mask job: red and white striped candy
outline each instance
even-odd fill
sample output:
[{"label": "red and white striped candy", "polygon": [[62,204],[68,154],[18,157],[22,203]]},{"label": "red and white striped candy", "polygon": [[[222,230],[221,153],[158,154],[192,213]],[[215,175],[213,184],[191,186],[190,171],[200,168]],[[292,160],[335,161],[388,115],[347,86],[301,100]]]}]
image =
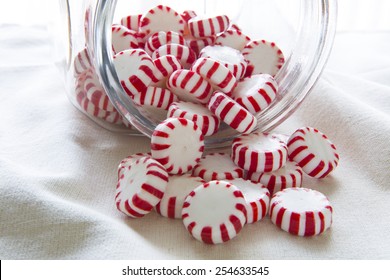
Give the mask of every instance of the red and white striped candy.
[{"label": "red and white striped candy", "polygon": [[215,60],[211,58],[207,58],[203,57],[198,59],[191,68],[192,71],[196,72],[211,83],[215,89],[219,90],[227,94],[229,94],[233,91],[237,84],[237,80],[229,69],[220,62]]},{"label": "red and white striped candy", "polygon": [[87,97],[84,88],[86,74],[84,75],[85,74],[81,75],[82,79],[77,79],[76,82],[75,93],[76,91],[76,100],[80,107],[80,109],[89,115],[95,117],[103,119],[108,117],[110,113],[108,111],[104,110],[101,109],[94,105]]},{"label": "red and white striped candy", "polygon": [[90,70],[86,76],[85,82],[84,84],[84,88],[86,95],[86,96],[92,103],[94,105],[103,110],[111,112],[116,112],[116,110],[111,102],[108,97],[104,89],[100,84],[100,82],[97,76],[93,70]]},{"label": "red and white striped candy", "polygon": [[144,33],[142,32],[138,32],[137,35],[137,37],[139,48],[144,49],[146,44],[147,38],[148,40],[148,36]]},{"label": "red and white striped candy", "polygon": [[131,97],[140,93],[144,91],[151,83],[154,78],[155,66],[149,55],[145,51],[138,49],[132,50],[127,50],[117,53],[114,57],[114,63],[117,74],[121,84],[126,93]]},{"label": "red and white striped candy", "polygon": [[234,139],[232,146],[232,160],[240,167],[248,171],[257,172],[269,172],[277,170],[283,167],[287,160],[287,148],[286,144],[271,136],[265,133],[254,132],[254,133],[243,135]]},{"label": "red and white striped candy", "polygon": [[230,24],[232,25],[227,29],[230,30],[242,31],[242,30],[238,25],[233,23],[234,24]]},{"label": "red and white striped candy", "polygon": [[253,114],[255,114],[263,110],[269,106],[276,97],[278,90],[278,85],[274,78],[267,74],[258,74],[247,77],[238,83],[237,87],[236,87],[231,96],[234,100]]},{"label": "red and white striped candy", "polygon": [[156,70],[154,74],[155,78],[152,83],[151,85],[157,87],[166,88],[166,83],[170,75],[177,70],[183,69],[183,67],[180,63],[180,62],[175,56],[169,55],[165,55],[153,60]]},{"label": "red and white striped candy", "polygon": [[203,49],[199,55],[199,57],[208,57],[213,59],[223,64],[227,68],[228,68],[233,75],[239,80],[244,75],[246,71],[247,63],[244,57],[241,52],[237,50],[227,46],[208,46]]},{"label": "red and white striped candy", "polygon": [[114,112],[108,112],[108,115],[104,118],[103,119],[104,121],[109,123],[112,124],[119,125],[123,125],[123,119],[121,115],[116,111],[112,111]]},{"label": "red and white striped candy", "polygon": [[219,15],[219,16],[207,18],[197,17],[193,18],[188,21],[188,24],[191,35],[197,38],[209,37],[224,32],[228,29],[230,22],[229,18],[225,15]]},{"label": "red and white striped candy", "polygon": [[116,190],[115,202],[118,210],[130,217],[135,218],[140,218],[152,211],[153,207],[161,200],[168,184],[168,175],[164,167],[155,160],[149,157],[142,157],[122,170],[119,174],[118,182]]},{"label": "red and white striped candy", "polygon": [[333,209],[325,195],[317,191],[304,188],[289,188],[276,193],[272,198],[270,204],[270,217],[272,222],[281,229],[294,235],[303,236],[312,236],[321,234],[331,226]]},{"label": "red and white striped candy", "polygon": [[328,138],[328,137],[317,129],[309,127],[305,127],[297,130],[291,135],[287,145],[288,145],[288,152],[290,160],[292,160],[298,163],[305,173],[312,177],[319,178],[323,178],[330,174],[337,166],[339,161],[339,156],[335,146]]},{"label": "red and white striped candy", "polygon": [[161,47],[162,46],[168,44],[176,44],[185,45],[185,41],[184,37],[180,34],[175,32],[170,31],[164,32],[166,31],[162,31],[155,33],[149,37],[145,46],[145,51],[150,55],[152,55],[154,51]]},{"label": "red and white striped candy", "polygon": [[240,31],[236,30],[232,29],[234,30],[228,30],[217,37],[215,44],[218,45],[226,46],[242,51],[245,47],[251,40],[251,39]]},{"label": "red and white striped candy", "polygon": [[180,100],[203,104],[207,104],[211,96],[213,89],[210,83],[201,76],[195,72],[190,70],[182,69],[183,70],[178,70],[172,73],[167,82],[167,86],[174,94],[178,96]]},{"label": "red and white striped candy", "polygon": [[124,26],[122,25],[117,24],[113,24],[112,27],[112,47],[114,52],[117,53],[124,50],[131,49],[135,49],[139,47],[137,36],[137,32],[130,30]]},{"label": "red and white striped candy", "polygon": [[89,70],[86,70],[76,77],[75,82],[75,86],[74,90],[77,103],[81,106],[81,102],[86,98],[86,94],[84,88],[86,77],[89,72]]},{"label": "red and white striped candy", "polygon": [[259,183],[255,183],[245,179],[237,178],[232,180],[228,180],[228,182],[234,185],[240,189],[244,196],[246,203],[246,223],[251,224],[249,223],[254,223],[260,221],[268,213],[270,198],[270,193],[266,187]]},{"label": "red and white striped candy", "polygon": [[195,11],[191,10],[188,10],[184,11],[181,15],[184,21],[187,22],[191,19],[196,17],[197,15]]},{"label": "red and white striped candy", "polygon": [[178,13],[168,6],[159,5],[154,8],[148,11],[142,18],[140,24],[139,31],[144,33],[150,35],[156,32],[163,31],[173,31],[182,34],[184,33],[185,23],[181,16]]},{"label": "red and white striped candy", "polygon": [[156,59],[162,56],[171,55],[175,56],[180,62],[181,65],[185,68],[189,68],[193,63],[196,59],[196,54],[188,47],[183,45],[177,44],[171,43],[173,44],[167,44],[162,46],[153,52],[152,57],[154,59]]},{"label": "red and white striped candy", "polygon": [[121,17],[120,24],[131,30],[138,32],[140,24],[141,18],[142,18],[142,14],[137,14],[139,15],[129,15],[122,18]]},{"label": "red and white striped candy", "polygon": [[248,133],[252,132],[255,128],[257,124],[257,119],[250,113],[244,108],[232,99],[223,93],[219,92],[215,92],[212,96],[208,104],[208,107],[211,112],[231,127],[239,132],[244,133]]},{"label": "red and white striped candy", "polygon": [[192,173],[194,176],[198,176],[202,178],[206,181],[219,180],[230,180],[236,178],[242,178],[244,174],[244,170],[233,163],[231,159],[229,154],[223,153],[211,153],[201,158],[199,162],[194,168]]},{"label": "red and white striped candy", "polygon": [[204,148],[204,137],[200,129],[193,121],[182,118],[168,118],[157,126],[152,135],[151,140],[151,151],[152,157],[161,163],[167,170],[171,174],[182,174],[191,170],[199,161],[202,155]]},{"label": "red and white striped candy", "polygon": [[193,50],[196,54],[198,56],[203,48],[210,45],[214,45],[216,38],[215,36],[200,38],[196,38],[190,35],[187,35],[185,38],[187,46]]},{"label": "red and white striped candy", "polygon": [[254,182],[258,182],[266,186],[270,192],[271,195],[286,188],[292,188],[301,187],[302,185],[303,174],[302,170],[299,165],[294,162],[287,160],[286,164],[278,170],[271,172],[264,173],[252,172],[248,172],[247,177],[250,180]]},{"label": "red and white striped candy", "polygon": [[139,159],[145,157],[151,157],[151,154],[149,153],[138,153],[131,155],[123,159],[118,166],[118,179],[124,170],[128,168],[128,167]]},{"label": "red and white striped candy", "polygon": [[218,130],[220,122],[218,118],[214,115],[205,107],[199,104],[193,103],[191,102],[180,101],[176,102],[173,102],[170,106],[168,110],[168,117],[179,117],[188,119],[194,121],[201,130],[204,136],[209,136],[215,134]]},{"label": "red and white striped candy", "polygon": [[85,95],[83,91],[84,96],[79,94],[77,97],[77,101],[80,106],[80,109],[89,115],[89,116],[98,118],[103,120],[106,122],[113,124],[119,125],[123,124],[123,120],[121,116],[118,112],[114,111],[111,112],[103,110],[94,105]]},{"label": "red and white striped candy", "polygon": [[250,76],[256,74],[269,74],[274,77],[284,63],[284,56],[281,50],[277,47],[275,43],[262,40],[257,41],[253,41],[246,45],[242,52],[245,58],[249,63],[247,70],[246,76]]},{"label": "red and white striped candy", "polygon": [[184,174],[182,175],[173,175],[169,176],[169,181],[165,192],[160,202],[156,206],[156,212],[165,217],[175,219],[181,219],[182,213],[182,208],[184,201],[188,194],[192,191],[197,187],[206,182],[199,177],[195,177],[189,174]]},{"label": "red and white striped candy", "polygon": [[234,238],[241,230],[245,224],[246,220],[246,215],[245,200],[241,191],[236,186],[224,181],[212,181],[195,188],[187,197],[183,205],[182,213],[182,217],[184,225],[191,235],[199,241],[209,244],[218,244],[226,242]]},{"label": "red and white striped candy", "polygon": [[142,106],[144,106],[144,105],[162,109],[164,110],[168,110],[169,106],[174,102],[179,100],[178,99],[172,92],[167,89],[165,89],[157,87],[149,86],[146,90],[139,94],[133,96],[132,99],[133,100],[135,104]]},{"label": "red and white striped candy", "polygon": [[85,71],[91,68],[92,66],[91,60],[89,56],[88,50],[89,49],[85,48],[78,53],[74,59],[74,71],[75,76],[77,76],[81,74]]}]

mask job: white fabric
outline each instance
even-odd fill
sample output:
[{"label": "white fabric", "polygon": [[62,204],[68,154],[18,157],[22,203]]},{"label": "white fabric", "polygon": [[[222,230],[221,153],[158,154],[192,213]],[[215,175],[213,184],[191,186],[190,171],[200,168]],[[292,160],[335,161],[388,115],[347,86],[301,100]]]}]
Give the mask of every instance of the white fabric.
[{"label": "white fabric", "polygon": [[73,107],[67,99],[60,76],[50,61],[47,35],[44,29],[2,25],[0,31],[0,259],[390,259],[390,180],[389,176],[390,156],[390,33],[366,34],[343,33],[337,36],[332,56],[322,78],[296,113],[276,131],[290,133],[302,126],[314,126],[328,135],[338,147],[341,158],[340,165],[331,176],[323,180],[304,178],[304,186],[319,190],[328,196],[334,208],[334,218],[332,228],[321,236],[310,238],[295,237],[276,228],[268,218],[259,223],[245,226],[239,236],[224,245],[213,246],[205,245],[191,238],[180,220],[170,220],[153,213],[141,219],[130,220],[116,210],[114,202],[117,166],[120,160],[130,154],[149,151],[149,139],[142,137],[129,137],[109,132],[99,127]]}]

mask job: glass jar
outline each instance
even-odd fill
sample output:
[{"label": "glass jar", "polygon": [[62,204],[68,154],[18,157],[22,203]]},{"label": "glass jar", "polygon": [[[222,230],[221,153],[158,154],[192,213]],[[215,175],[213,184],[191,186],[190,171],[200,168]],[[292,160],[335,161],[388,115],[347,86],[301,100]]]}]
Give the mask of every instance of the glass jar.
[{"label": "glass jar", "polygon": [[[276,43],[284,53],[285,63],[275,77],[279,85],[279,92],[277,98],[271,105],[256,116],[258,121],[257,127],[258,131],[268,131],[279,125],[295,111],[310,91],[322,72],[330,53],[336,28],[337,0],[245,0],[241,1],[231,0],[132,0],[82,0],[59,0],[54,4],[58,6],[53,9],[53,20],[50,24],[56,48],[56,62],[64,75],[69,99],[77,108],[103,127],[112,131],[130,134],[151,136],[156,125],[165,118],[165,114],[155,114],[134,105],[121,87],[114,68],[111,41],[111,26],[125,16],[142,14],[159,4],[167,5],[179,12],[190,10],[209,15],[225,14],[253,40],[262,39]],[[98,106],[88,106],[78,96],[77,67],[88,67],[92,69],[90,74],[98,80],[100,90],[105,91],[114,107],[112,111],[100,111]],[[205,139],[207,147],[215,148],[227,145],[238,133],[225,125],[218,133]],[[76,57],[85,54],[89,57],[88,65],[75,65]]]}]

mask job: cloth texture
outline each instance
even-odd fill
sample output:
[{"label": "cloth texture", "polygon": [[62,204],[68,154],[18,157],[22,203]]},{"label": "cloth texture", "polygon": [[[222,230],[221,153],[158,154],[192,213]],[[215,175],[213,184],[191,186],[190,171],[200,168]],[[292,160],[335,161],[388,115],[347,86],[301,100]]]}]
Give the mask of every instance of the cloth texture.
[{"label": "cloth texture", "polygon": [[337,147],[341,158],[337,169],[323,181],[304,176],[303,186],[321,191],[329,198],[334,210],[332,227],[320,236],[305,238],[290,235],[273,225],[268,217],[256,224],[246,225],[237,237],[225,244],[214,246],[202,244],[191,237],[185,229],[182,221],[163,218],[154,212],[140,219],[130,219],[116,210],[114,199],[117,176],[117,167],[122,158],[137,152],[149,152],[151,142],[145,137],[133,137],[110,132],[100,127],[79,111],[68,101],[61,77],[51,61],[47,34],[44,28],[1,25],[0,31],[0,259],[390,259],[390,175],[390,33],[339,33],[336,37],[332,55],[324,72],[315,87],[296,112],[274,131],[289,134],[302,126],[312,126],[327,134]]}]

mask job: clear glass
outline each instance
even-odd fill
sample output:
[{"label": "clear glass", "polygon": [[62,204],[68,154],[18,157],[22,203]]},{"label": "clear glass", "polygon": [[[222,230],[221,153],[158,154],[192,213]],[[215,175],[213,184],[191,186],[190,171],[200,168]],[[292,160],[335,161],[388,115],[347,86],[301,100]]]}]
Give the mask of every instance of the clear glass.
[{"label": "clear glass", "polygon": [[[263,39],[275,42],[282,50],[286,60],[283,66],[275,77],[279,85],[278,98],[266,109],[256,116],[258,121],[257,129],[261,131],[272,130],[290,116],[300,105],[320,76],[331,50],[336,27],[337,9],[337,0],[331,0],[206,0],[201,1],[187,0],[106,0],[58,0],[60,15],[54,16],[53,26],[57,26],[53,35],[57,44],[57,63],[64,72],[69,98],[75,106],[85,113],[75,98],[74,58],[82,49],[87,48],[94,69],[102,86],[117,110],[132,125],[132,129],[122,125],[114,125],[88,114],[89,117],[106,129],[123,133],[151,136],[156,125],[165,118],[164,114],[156,115],[134,105],[123,90],[118,80],[113,63],[111,44],[111,25],[118,22],[121,17],[131,14],[144,13],[156,5],[165,4],[180,12],[186,9],[190,9],[207,14],[227,14],[252,40]],[[219,133],[205,139],[207,147],[214,148],[226,146],[239,133],[224,125]]]}]

